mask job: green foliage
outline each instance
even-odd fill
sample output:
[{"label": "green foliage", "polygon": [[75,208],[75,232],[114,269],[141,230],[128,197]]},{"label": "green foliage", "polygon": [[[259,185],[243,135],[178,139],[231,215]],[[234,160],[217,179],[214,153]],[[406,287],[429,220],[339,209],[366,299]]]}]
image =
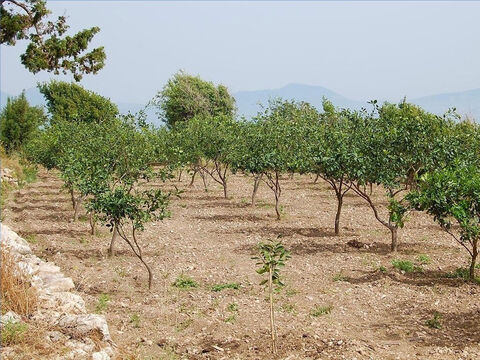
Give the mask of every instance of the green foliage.
[{"label": "green foliage", "polygon": [[240,284],[238,283],[222,283],[224,284],[219,284],[215,285],[212,287],[212,291],[217,292],[219,292],[225,289],[234,289],[236,290],[240,288]]},{"label": "green foliage", "polygon": [[388,272],[387,268],[384,266],[379,266],[378,269],[380,272],[384,273],[384,274]]},{"label": "green foliage", "polygon": [[[471,264],[468,277],[473,280],[475,276],[475,267],[478,254],[478,242],[480,238],[480,169],[475,165],[469,165],[459,160],[449,168],[433,171],[422,176],[419,187],[416,191],[411,192],[408,196],[412,207],[422,210],[433,216],[434,220],[460,244],[465,248],[471,257]],[[454,224],[458,225],[458,232],[455,228]]]},{"label": "green foliage", "polygon": [[428,255],[424,254],[420,254],[417,258],[419,263],[423,265],[427,265],[431,263],[431,259]]},{"label": "green foliage", "polygon": [[214,117],[223,115],[228,117],[232,117],[235,111],[235,100],[229,93],[227,88],[222,85],[215,86],[213,83],[202,80],[199,76],[193,76],[180,71],[174,75],[157,95],[154,102],[159,110],[159,114],[169,127],[173,127],[176,123],[187,121],[197,116]]},{"label": "green foliage", "polygon": [[429,327],[435,329],[441,329],[442,327],[441,321],[442,317],[440,313],[436,311],[435,311],[432,318],[427,320],[425,324]]},{"label": "green foliage", "polygon": [[13,345],[21,342],[24,338],[28,329],[27,324],[20,322],[12,321],[8,321],[2,325],[1,338],[1,344],[3,347]]},{"label": "green foliage", "polygon": [[8,98],[7,103],[0,114],[0,141],[2,145],[8,153],[21,150],[29,140],[31,140],[38,131],[39,127],[47,120],[42,107],[34,106],[30,106],[25,96],[24,91],[17,98]]},{"label": "green foliage", "polygon": [[187,289],[196,288],[198,287],[198,283],[191,278],[183,274],[179,275],[172,285],[173,286],[180,289]]},{"label": "green foliage", "polygon": [[[281,242],[274,242],[272,239],[265,243],[259,243],[257,247],[260,256],[253,257],[254,260],[258,260],[257,264],[262,266],[256,270],[258,274],[262,275],[267,273],[271,279],[271,283],[280,287],[284,285],[280,278],[280,268],[284,266],[286,261],[291,258],[290,252],[286,250]],[[265,285],[269,283],[269,279],[265,279],[261,281],[260,285]]]},{"label": "green foliage", "polygon": [[256,272],[261,275],[267,275],[267,279],[261,281],[260,285],[264,285],[268,289],[270,310],[270,325],[272,344],[272,353],[277,354],[277,340],[274,310],[274,285],[276,285],[278,291],[284,285],[280,278],[280,268],[284,266],[286,261],[291,258],[290,252],[286,250],[282,243],[278,241],[269,240],[265,243],[261,242],[257,245],[258,256],[251,258],[257,260],[256,266],[260,265]]},{"label": "green foliage", "polygon": [[324,315],[330,314],[333,309],[333,305],[329,305],[323,306],[317,305],[310,311],[310,315],[314,317],[318,317]]},{"label": "green foliage", "polygon": [[239,124],[229,116],[222,115],[216,116],[199,116],[192,117],[188,122],[180,122],[175,126],[170,135],[171,145],[171,149],[176,149],[176,151],[170,151],[170,161],[174,164],[180,167],[187,165],[197,170],[202,171],[207,174],[215,181],[224,187],[224,194],[227,198],[227,182],[228,172],[238,153],[238,147],[240,134],[238,130]]},{"label": "green foliage", "polygon": [[137,238],[137,233],[144,230],[145,223],[156,220],[162,220],[169,215],[168,204],[170,193],[165,193],[158,189],[143,189],[139,185],[150,181],[155,178],[165,180],[169,175],[168,169],[154,170],[152,165],[154,158],[154,146],[150,141],[150,129],[141,126],[141,119],[130,117],[122,117],[99,122],[72,122],[61,120],[54,122],[44,131],[37,141],[33,141],[27,151],[28,158],[44,165],[48,168],[58,168],[68,190],[79,195],[77,202],[86,199],[85,206],[89,212],[95,213],[95,217],[115,231],[130,247],[134,253],[146,267],[149,275],[149,288],[154,277],[143,257],[140,244]]},{"label": "green foliage", "polygon": [[311,164],[308,155],[308,142],[304,140],[310,138],[311,123],[317,120],[318,116],[317,110],[307,103],[277,99],[270,101],[267,107],[254,118],[252,122],[243,122],[240,126],[240,135],[238,139],[237,156],[233,159],[232,166],[233,172],[238,170],[257,176],[262,176],[262,181],[273,191],[275,198],[275,208],[278,220],[281,216],[279,203],[282,191],[280,181],[281,173],[307,172]]},{"label": "green foliage", "polygon": [[231,312],[238,312],[239,309],[238,304],[234,303],[230,303],[227,307],[227,310]]},{"label": "green foliage", "polygon": [[469,270],[465,268],[457,268],[455,271],[447,273],[446,276],[448,278],[460,278],[466,280],[469,278]]},{"label": "green foliage", "polygon": [[117,106],[108,99],[94,92],[85,89],[78,84],[52,80],[52,81],[38,85],[40,91],[44,96],[47,102],[47,109],[51,116],[51,123],[55,123],[61,121],[74,122],[99,123],[105,121],[110,121],[117,116],[119,112]]},{"label": "green foliage", "polygon": [[108,294],[101,294],[98,299],[98,301],[96,307],[96,313],[102,314],[101,313],[105,312],[108,307],[108,303],[110,302],[110,298]]},{"label": "green foliage", "polygon": [[56,21],[48,20],[50,12],[47,8],[45,0],[5,0],[0,3],[0,44],[15,45],[18,40],[29,40],[25,53],[21,55],[22,64],[30,71],[34,73],[44,70],[58,74],[71,72],[77,82],[82,79],[83,74],[96,73],[103,68],[106,56],[103,47],[99,47],[87,52],[88,45],[96,34],[101,30],[97,27],[83,30],[71,36],[64,36],[69,27],[66,22],[66,16],[60,16]]},{"label": "green foliage", "polygon": [[396,260],[392,260],[392,266],[397,269],[405,272],[406,273],[411,273],[416,271],[418,269],[417,268],[412,262],[407,260],[403,260],[395,259]]}]

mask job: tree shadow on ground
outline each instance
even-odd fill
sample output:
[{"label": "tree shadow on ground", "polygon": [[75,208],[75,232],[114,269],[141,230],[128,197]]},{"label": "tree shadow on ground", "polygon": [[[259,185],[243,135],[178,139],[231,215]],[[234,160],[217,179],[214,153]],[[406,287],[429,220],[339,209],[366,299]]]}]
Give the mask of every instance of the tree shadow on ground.
[{"label": "tree shadow on ground", "polygon": [[[261,227],[247,227],[241,228],[241,233],[252,233],[259,234],[263,236],[288,237],[295,235],[300,235],[306,237],[316,238],[327,237],[336,237],[335,233],[330,229],[321,228],[315,227],[298,227],[276,226],[265,226]],[[346,234],[338,236],[340,238],[346,236]]]},{"label": "tree shadow on ground", "polygon": [[363,275],[359,277],[345,277],[344,281],[354,284],[360,284],[371,283],[388,277],[390,279],[395,282],[415,286],[429,286],[440,285],[452,287],[460,287],[466,284],[465,280],[456,278],[447,278],[447,272],[432,270],[425,270],[421,272],[417,272],[401,274],[395,270],[391,270],[388,272],[383,272],[379,270],[373,271],[360,271]]},{"label": "tree shadow on ground", "polygon": [[[433,308],[428,309],[424,308],[420,309],[411,306],[411,303],[407,302],[398,305],[398,309],[409,309],[409,311],[401,313],[396,317],[394,325],[397,332],[401,334],[410,334],[415,335],[408,339],[416,344],[414,346],[437,347],[445,347],[457,350],[461,350],[468,346],[474,345],[480,343],[480,310],[477,309],[464,311],[440,312]],[[433,328],[427,325],[427,321],[433,319],[434,313],[438,313],[438,325],[441,328]],[[380,329],[388,328],[391,324],[391,320],[387,323],[378,323],[374,327]],[[413,310],[418,309],[418,311]]]},{"label": "tree shadow on ground", "polygon": [[16,192],[14,196],[15,200],[19,199],[21,200],[25,198],[33,198],[39,196],[37,197],[53,196],[51,195],[60,196],[64,196],[65,194],[58,190],[57,191],[41,192],[31,191],[23,193],[21,192]]},{"label": "tree shadow on ground", "polygon": [[251,215],[247,214],[243,215],[241,214],[237,214],[239,215],[222,215],[200,216],[195,216],[194,219],[209,221],[216,221],[237,222],[237,221],[244,222],[258,222],[263,221],[266,219],[265,218],[255,215]]},{"label": "tree shadow on ground", "polygon": [[46,211],[66,211],[62,207],[53,205],[52,204],[36,205],[25,204],[21,206],[12,206],[11,205],[10,210],[15,213],[19,213],[25,211],[45,210]]},{"label": "tree shadow on ground", "polygon": [[20,200],[17,196],[14,200],[16,202],[14,203],[21,205],[25,204],[54,203],[68,203],[72,204],[70,199],[62,198],[57,198],[53,199],[47,198],[30,198],[25,200],[24,201],[22,197]]},{"label": "tree shadow on ground", "polygon": [[189,205],[189,207],[198,209],[209,208],[235,208],[233,209],[240,208],[247,208],[252,206],[248,203],[241,203],[231,202],[227,201],[222,197],[221,199],[225,200],[225,201],[216,200],[212,202],[205,203],[199,204],[195,204]]},{"label": "tree shadow on ground", "polygon": [[62,212],[48,213],[36,215],[29,215],[28,218],[26,214],[23,214],[15,217],[14,220],[15,222],[25,221],[30,217],[34,220],[50,221],[57,222],[55,221],[67,222],[71,221],[73,216],[73,210],[71,213],[67,211]]},{"label": "tree shadow on ground", "polygon": [[58,184],[47,184],[43,185],[36,183],[29,187],[29,190],[39,190],[37,189],[44,190],[56,190],[57,192],[59,191],[58,186]]},{"label": "tree shadow on ground", "polygon": [[84,236],[88,235],[88,231],[87,229],[83,230],[67,229],[61,228],[57,229],[46,229],[28,230],[24,230],[19,232],[20,237],[35,235],[57,235],[61,234],[66,236],[67,237],[75,238],[80,236]]}]

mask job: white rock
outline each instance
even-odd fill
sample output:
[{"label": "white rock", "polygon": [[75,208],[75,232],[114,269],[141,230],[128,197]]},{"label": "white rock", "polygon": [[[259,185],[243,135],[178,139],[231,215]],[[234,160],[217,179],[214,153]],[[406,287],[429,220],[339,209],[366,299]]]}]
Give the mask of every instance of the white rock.
[{"label": "white rock", "polygon": [[102,340],[107,342],[111,342],[111,338],[109,332],[108,326],[104,316],[95,314],[87,314],[83,315],[66,315],[62,316],[56,321],[56,325],[66,329],[70,334],[79,337],[88,335],[92,331],[98,330],[102,336]]},{"label": "white rock", "polygon": [[101,351],[93,353],[92,356],[92,360],[110,360],[110,356],[103,350],[101,350]]},{"label": "white rock", "polygon": [[[84,300],[78,295],[69,291],[75,287],[71,278],[64,276],[59,267],[50,262],[46,262],[33,255],[27,242],[21,238],[7,226],[0,223],[0,244],[9,248],[17,263],[21,272],[31,276],[31,285],[37,289],[39,301],[39,307],[33,315],[32,320],[44,323],[50,326],[54,326],[59,330],[49,332],[45,340],[65,344],[63,345],[72,350],[56,359],[84,359],[109,360],[114,354],[112,348],[114,344],[111,339],[107,323],[103,315],[87,314]],[[10,321],[21,321],[21,317],[11,311],[0,318],[0,325]],[[92,333],[100,334],[104,343],[98,352],[97,344],[90,338]],[[76,339],[69,339],[70,335]]]},{"label": "white rock", "polygon": [[12,311],[10,311],[0,316],[0,326],[2,326],[10,322],[11,323],[17,323],[21,321],[21,317],[19,315]]},{"label": "white rock", "polygon": [[0,224],[0,241],[2,245],[7,247],[11,251],[22,255],[31,254],[31,250],[28,244],[25,240],[21,238],[7,226],[3,224]]}]

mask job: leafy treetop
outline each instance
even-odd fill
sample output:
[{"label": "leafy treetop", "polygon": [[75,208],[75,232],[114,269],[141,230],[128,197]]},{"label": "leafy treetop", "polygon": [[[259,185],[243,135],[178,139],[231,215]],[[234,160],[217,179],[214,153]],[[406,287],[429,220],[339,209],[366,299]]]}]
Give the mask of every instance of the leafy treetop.
[{"label": "leafy treetop", "polygon": [[154,100],[154,104],[160,110],[159,114],[169,127],[173,127],[176,122],[187,121],[198,115],[211,116],[216,116],[220,115],[233,116],[235,111],[235,100],[229,93],[227,88],[223,85],[216,86],[211,82],[204,81],[198,76],[193,76],[180,71],[171,78],[164,87],[162,91],[157,94]]},{"label": "leafy treetop", "polygon": [[83,122],[90,123],[94,122],[99,123],[108,120],[110,120],[118,115],[118,108],[111,100],[86,89],[77,84],[59,81],[52,81],[47,83],[39,84],[39,89],[46,99],[48,112],[50,113],[52,123],[65,120],[69,122]]},{"label": "leafy treetop", "polygon": [[25,53],[21,55],[21,62],[29,71],[35,73],[44,70],[58,74],[62,71],[65,75],[70,72],[76,81],[80,81],[84,74],[94,74],[103,68],[106,57],[103,47],[95,48],[91,51],[87,51],[88,46],[95,35],[101,30],[97,27],[83,30],[71,36],[65,35],[69,27],[66,22],[66,16],[60,16],[55,21],[47,20],[51,11],[47,8],[45,0],[0,0],[0,43],[12,46],[19,40],[29,40]]}]

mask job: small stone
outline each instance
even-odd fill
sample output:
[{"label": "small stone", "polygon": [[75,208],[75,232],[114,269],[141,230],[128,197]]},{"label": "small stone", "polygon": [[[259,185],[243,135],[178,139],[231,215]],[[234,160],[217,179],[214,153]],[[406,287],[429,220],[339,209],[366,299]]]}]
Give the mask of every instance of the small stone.
[{"label": "small stone", "polygon": [[21,317],[19,315],[12,311],[8,311],[8,312],[1,316],[0,321],[0,326],[2,326],[8,323],[17,323],[21,321]]}]

